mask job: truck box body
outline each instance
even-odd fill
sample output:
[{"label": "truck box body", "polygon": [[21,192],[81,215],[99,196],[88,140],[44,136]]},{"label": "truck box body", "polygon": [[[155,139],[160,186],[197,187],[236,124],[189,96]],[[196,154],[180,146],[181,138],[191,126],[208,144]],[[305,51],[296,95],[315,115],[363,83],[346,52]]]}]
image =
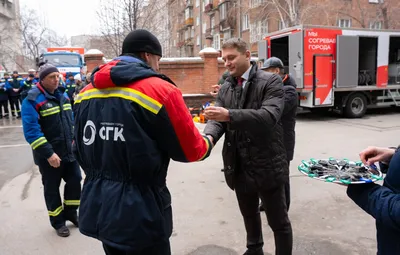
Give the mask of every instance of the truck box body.
[{"label": "truck box body", "polygon": [[[296,80],[300,99],[299,106],[308,108],[335,107],[341,107],[345,99],[353,92],[363,94],[368,105],[385,102],[383,99],[393,98],[392,103],[396,105],[394,91],[400,89],[400,31],[379,30],[310,26],[300,26],[273,33],[267,36],[264,41],[259,42],[259,58],[264,59],[274,56],[279,58],[283,61],[286,71]],[[392,102],[386,102],[387,105]]]}]

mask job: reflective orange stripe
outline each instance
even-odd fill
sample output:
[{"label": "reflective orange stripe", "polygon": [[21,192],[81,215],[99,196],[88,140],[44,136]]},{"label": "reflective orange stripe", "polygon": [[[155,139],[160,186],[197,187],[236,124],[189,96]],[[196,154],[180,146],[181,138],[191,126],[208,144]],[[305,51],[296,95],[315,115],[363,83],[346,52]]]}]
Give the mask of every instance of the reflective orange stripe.
[{"label": "reflective orange stripe", "polygon": [[288,75],[285,75],[284,79],[281,81],[284,82],[288,79]]}]

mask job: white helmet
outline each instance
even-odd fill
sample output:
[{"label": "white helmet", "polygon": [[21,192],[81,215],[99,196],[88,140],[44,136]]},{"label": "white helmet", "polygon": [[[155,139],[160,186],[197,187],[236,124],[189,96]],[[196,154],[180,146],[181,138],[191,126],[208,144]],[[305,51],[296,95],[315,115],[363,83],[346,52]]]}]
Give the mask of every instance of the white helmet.
[{"label": "white helmet", "polygon": [[29,69],[28,72],[36,72],[36,70],[34,69]]},{"label": "white helmet", "polygon": [[77,74],[74,76],[74,80],[81,81],[82,81],[81,76],[80,74]]}]

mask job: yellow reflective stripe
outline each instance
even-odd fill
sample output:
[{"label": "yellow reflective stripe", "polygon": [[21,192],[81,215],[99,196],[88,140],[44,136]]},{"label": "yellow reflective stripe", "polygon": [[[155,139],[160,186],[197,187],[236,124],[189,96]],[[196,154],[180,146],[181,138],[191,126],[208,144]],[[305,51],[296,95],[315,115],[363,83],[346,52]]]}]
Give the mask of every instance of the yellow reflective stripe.
[{"label": "yellow reflective stripe", "polygon": [[72,108],[71,104],[64,104],[63,106],[63,110],[72,110]]},{"label": "yellow reflective stripe", "polygon": [[63,210],[63,207],[61,206],[56,209],[57,210],[52,211],[48,211],[49,216],[51,216],[55,217],[59,215]]},{"label": "yellow reflective stripe", "polygon": [[64,200],[64,204],[67,205],[74,205],[79,206],[80,204],[80,200]]},{"label": "yellow reflective stripe", "polygon": [[53,107],[42,111],[40,111],[40,115],[44,117],[47,116],[58,113],[60,112],[60,108],[59,106],[55,106],[57,107]]},{"label": "yellow reflective stripe", "polygon": [[54,106],[56,107],[52,107],[48,109],[47,109],[39,112],[43,113],[50,112],[56,109],[59,109],[59,106]]},{"label": "yellow reflective stripe", "polygon": [[40,115],[43,117],[49,116],[55,114],[59,113],[60,111],[61,110],[58,109],[54,110],[51,112],[45,113]]},{"label": "yellow reflective stripe", "polygon": [[203,137],[203,138],[205,141],[207,145],[207,148],[205,154],[198,160],[200,161],[204,159],[208,153],[210,149],[211,146],[209,140]]},{"label": "yellow reflective stripe", "polygon": [[39,138],[30,144],[32,148],[32,149],[36,149],[37,148],[41,145],[46,143],[47,141],[48,140],[44,137],[41,137]]},{"label": "yellow reflective stripe", "polygon": [[82,102],[80,101],[88,100],[94,98],[110,98],[115,97],[130,100],[138,104],[144,108],[155,114],[159,114],[158,113],[162,107],[162,104],[150,97],[136,90],[128,88],[110,88],[106,89],[93,89],[86,91],[83,93],[78,95],[75,101],[75,104]]}]

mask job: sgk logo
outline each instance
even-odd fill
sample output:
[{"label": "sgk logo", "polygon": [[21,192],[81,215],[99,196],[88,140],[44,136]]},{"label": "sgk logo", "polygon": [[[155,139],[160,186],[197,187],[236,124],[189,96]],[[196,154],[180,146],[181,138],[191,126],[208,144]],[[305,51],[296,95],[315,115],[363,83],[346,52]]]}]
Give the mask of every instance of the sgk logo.
[{"label": "sgk logo", "polygon": [[[121,141],[125,142],[125,139],[123,135],[123,124],[115,123],[100,123],[102,126],[99,130],[98,134],[101,139],[105,141],[109,141],[111,140],[116,142],[120,140]],[[83,131],[83,142],[85,145],[89,145],[93,144],[96,138],[97,130],[96,125],[90,120],[88,120],[85,125]]]}]

